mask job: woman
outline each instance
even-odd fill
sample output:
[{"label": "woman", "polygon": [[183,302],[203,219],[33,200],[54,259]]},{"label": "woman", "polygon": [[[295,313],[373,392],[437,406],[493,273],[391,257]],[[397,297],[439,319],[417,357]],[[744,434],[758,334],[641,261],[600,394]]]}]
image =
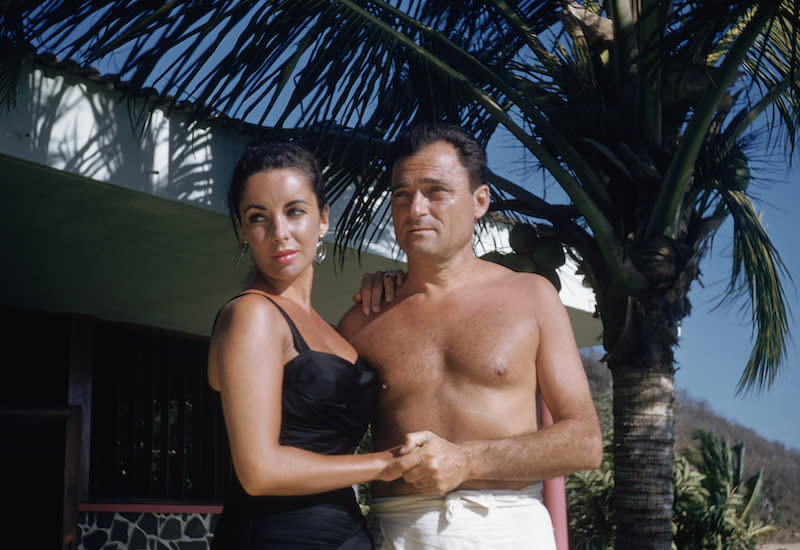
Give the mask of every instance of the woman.
[{"label": "woman", "polygon": [[245,251],[249,249],[255,264],[255,275],[249,287],[222,307],[215,321],[209,352],[208,373],[210,385],[220,393],[236,476],[215,532],[214,547],[221,550],[267,548],[326,548],[363,549],[372,547],[351,486],[371,479],[395,480],[401,473],[392,451],[354,455],[354,450],[372,416],[378,390],[376,373],[357,358],[356,351],[310,307],[314,259],[329,225],[329,208],[324,199],[321,172],[312,154],[291,143],[247,148],[235,167],[229,191],[229,205]]}]

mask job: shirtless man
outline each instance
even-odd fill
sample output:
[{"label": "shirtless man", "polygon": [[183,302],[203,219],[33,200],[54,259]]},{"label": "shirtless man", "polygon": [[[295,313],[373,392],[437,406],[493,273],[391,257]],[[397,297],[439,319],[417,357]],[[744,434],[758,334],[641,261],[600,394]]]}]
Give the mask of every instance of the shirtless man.
[{"label": "shirtless man", "polygon": [[[393,301],[382,304],[382,312],[366,315],[357,304],[340,320],[339,331],[379,373],[383,385],[372,435],[375,449],[388,449],[405,439],[404,452],[408,452],[403,480],[373,484],[373,506],[381,548],[555,548],[549,516],[538,498],[538,481],[599,466],[603,447],[598,422],[567,314],[552,284],[539,275],[515,272],[475,257],[472,246],[475,223],[489,208],[489,188],[482,183],[487,159],[481,145],[459,128],[442,125],[426,125],[409,128],[395,142],[391,178],[391,208],[396,240],[408,259],[408,272]],[[552,411],[554,425],[538,431],[537,392]]]}]

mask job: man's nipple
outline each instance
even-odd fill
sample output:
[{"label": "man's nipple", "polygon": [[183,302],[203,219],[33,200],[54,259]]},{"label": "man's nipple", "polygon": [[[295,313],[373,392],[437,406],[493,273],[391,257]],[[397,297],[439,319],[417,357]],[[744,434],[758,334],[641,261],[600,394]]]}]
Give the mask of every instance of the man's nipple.
[{"label": "man's nipple", "polygon": [[500,364],[496,364],[494,367],[494,372],[496,375],[501,377],[506,375],[507,373],[507,367],[504,365]]}]

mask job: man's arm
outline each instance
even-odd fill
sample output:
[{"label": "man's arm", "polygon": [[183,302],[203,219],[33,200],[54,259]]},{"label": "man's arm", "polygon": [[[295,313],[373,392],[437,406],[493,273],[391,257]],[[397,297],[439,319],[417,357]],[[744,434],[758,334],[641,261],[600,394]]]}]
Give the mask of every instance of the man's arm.
[{"label": "man's arm", "polygon": [[396,290],[404,284],[406,273],[401,270],[386,270],[365,274],[362,278],[360,290],[353,295],[353,300],[356,304],[360,304],[361,311],[367,316],[372,312],[376,313],[381,311],[381,304],[393,301]]},{"label": "man's arm", "polygon": [[403,270],[388,270],[370,273],[363,275],[360,290],[352,297],[355,304],[343,316],[336,328],[339,333],[348,341],[362,328],[369,322],[368,316],[372,313],[377,313],[381,312],[381,306],[393,301],[397,290],[404,284],[406,275]]},{"label": "man's arm", "polygon": [[537,481],[599,466],[602,458],[602,439],[594,405],[566,311],[552,285],[543,278],[535,277],[527,292],[532,292],[538,321],[539,341],[536,358],[538,387],[553,416],[554,423],[544,429],[503,439],[471,441],[454,444],[428,432],[409,434],[401,452],[419,447],[418,452],[408,458],[404,479],[426,492],[443,493],[453,489],[470,480]]},{"label": "man's arm", "polygon": [[371,320],[361,310],[361,304],[357,303],[348,310],[340,320],[336,328],[337,332],[348,341],[352,341],[352,339],[358,331],[359,331]]}]

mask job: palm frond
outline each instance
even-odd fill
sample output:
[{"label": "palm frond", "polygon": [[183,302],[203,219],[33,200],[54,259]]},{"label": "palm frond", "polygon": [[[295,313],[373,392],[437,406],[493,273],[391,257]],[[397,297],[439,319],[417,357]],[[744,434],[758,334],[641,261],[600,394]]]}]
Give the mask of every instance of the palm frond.
[{"label": "palm frond", "polygon": [[778,252],[772,243],[752,203],[744,192],[733,190],[723,190],[722,197],[734,223],[733,266],[728,289],[728,299],[744,294],[748,296],[755,337],[754,347],[738,385],[739,392],[770,387],[787,350],[787,341],[789,333],[788,313],[782,278],[792,279]]},{"label": "palm frond", "polygon": [[718,79],[713,86],[709,87],[696,107],[667,171],[659,191],[646,232],[647,236],[652,238],[659,234],[671,237],[676,232],[677,212],[683,200],[691,171],[704,140],[709,126],[724,94],[735,79],[742,61],[765,26],[769,25],[775,10],[774,4],[767,2],[759,6],[755,14],[733,44],[721,65]]},{"label": "palm frond", "polygon": [[0,104],[4,104],[8,110],[16,105],[17,84],[21,73],[21,64],[26,48],[22,38],[23,32],[22,6],[14,2],[6,2],[0,8]]},{"label": "palm frond", "polygon": [[777,14],[770,22],[743,64],[742,69],[751,80],[753,87],[757,87],[757,97],[773,90],[781,90],[771,103],[771,108],[768,112],[768,128],[773,139],[786,144],[788,154],[796,150],[796,137],[800,128],[800,60],[798,60],[798,42],[800,38],[798,34],[798,18],[800,18],[800,5],[791,1],[784,1],[779,3]]}]

